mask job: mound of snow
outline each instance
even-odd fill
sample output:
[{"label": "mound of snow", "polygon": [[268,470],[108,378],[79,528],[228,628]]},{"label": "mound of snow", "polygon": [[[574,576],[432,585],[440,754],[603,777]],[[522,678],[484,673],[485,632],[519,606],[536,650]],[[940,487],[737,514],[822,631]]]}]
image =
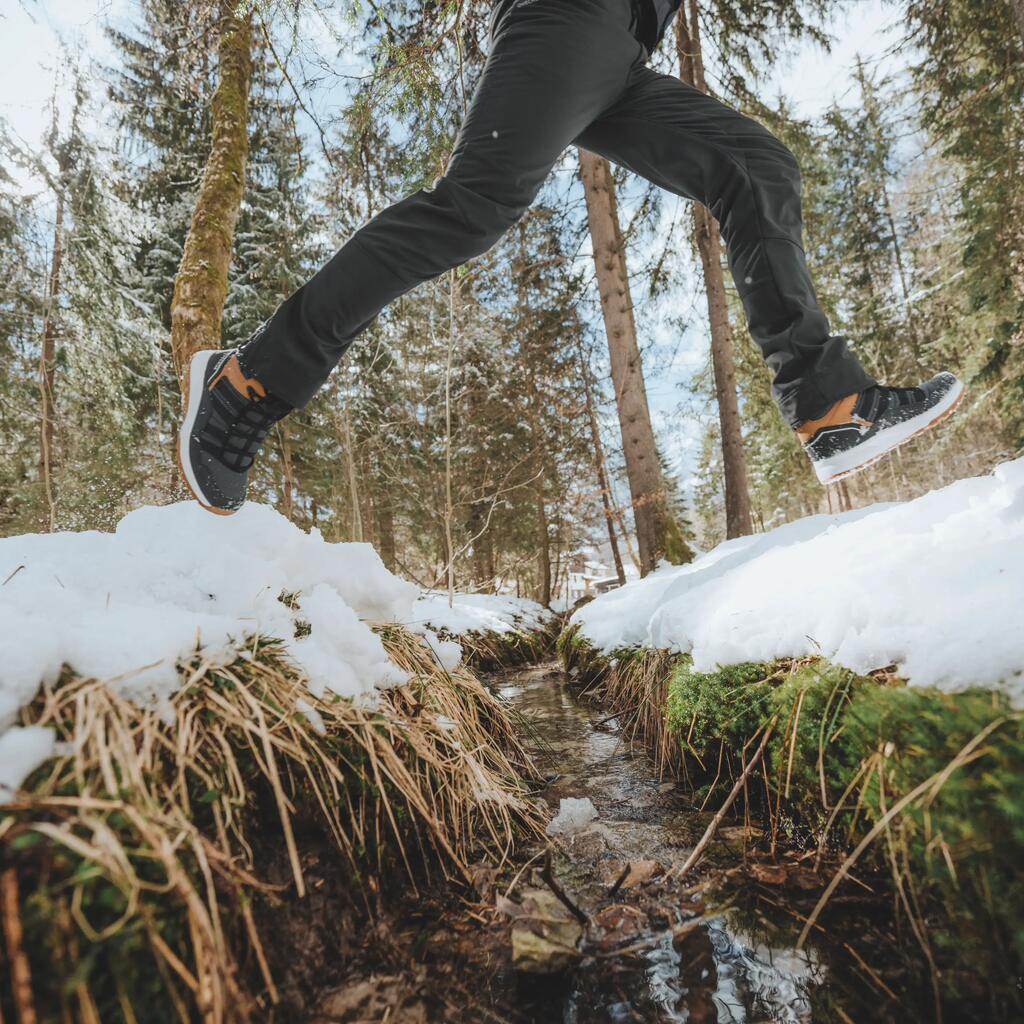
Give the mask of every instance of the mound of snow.
[{"label": "mound of snow", "polygon": [[726,542],[686,566],[662,568],[646,578],[603,595],[577,611],[572,618],[592,644],[605,652],[637,644],[691,653],[698,671],[740,662],[818,654],[860,673],[893,664],[911,684],[936,686],[951,691],[974,685],[1003,685],[1019,706],[1024,700],[1024,458],[1001,466],[990,476],[964,480],[910,502],[875,506],[840,515],[808,517],[763,534]]},{"label": "mound of snow", "polygon": [[0,735],[0,801],[9,800],[20,786],[25,777],[54,755],[57,745],[54,731],[46,727],[34,726],[15,726]]},{"label": "mound of snow", "polygon": [[[112,534],[93,532],[14,536],[0,540],[0,635],[0,729],[10,724],[18,708],[30,700],[41,683],[55,680],[65,664],[81,675],[113,681],[125,696],[141,702],[161,702],[178,686],[177,662],[200,648],[211,659],[233,658],[248,635],[260,634],[285,641],[290,655],[307,674],[314,695],[329,689],[347,698],[372,698],[375,689],[404,681],[366,621],[398,621],[409,617],[419,589],[389,573],[370,544],[327,544],[317,530],[307,533],[267,506],[248,504],[234,517],[213,516],[192,502],[163,507],[144,507],[127,515]],[[308,635],[295,639],[298,623],[309,625]],[[281,594],[293,595],[293,609],[280,600]]]},{"label": "mound of snow", "polygon": [[447,592],[427,591],[416,601],[409,624],[423,625],[455,635],[486,632],[501,633],[540,630],[550,622],[553,613],[535,601],[505,595],[456,593],[450,608]]},{"label": "mound of snow", "polygon": [[598,818],[598,812],[590,799],[585,797],[581,799],[573,798],[563,798],[560,802],[559,813],[547,824],[546,831],[547,835],[570,835],[581,831]]}]

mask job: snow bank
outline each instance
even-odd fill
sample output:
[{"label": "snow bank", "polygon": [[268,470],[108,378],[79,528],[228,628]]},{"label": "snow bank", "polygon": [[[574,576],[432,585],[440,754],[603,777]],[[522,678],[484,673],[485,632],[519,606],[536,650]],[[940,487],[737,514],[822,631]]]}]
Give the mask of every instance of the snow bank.
[{"label": "snow bank", "polygon": [[[164,507],[145,507],[128,514],[111,534],[94,532],[18,536],[0,539],[0,797],[53,752],[51,732],[11,729],[19,708],[31,701],[41,684],[55,682],[65,664],[81,675],[107,680],[127,699],[162,709],[179,684],[178,664],[199,650],[213,662],[234,660],[254,634],[281,640],[318,697],[328,690],[348,698],[372,702],[378,689],[401,683],[406,677],[388,658],[369,622],[402,622],[423,633],[445,667],[458,665],[462,650],[454,640],[438,638],[427,625],[455,634],[481,630],[500,632],[543,626],[551,614],[532,601],[484,595],[456,595],[454,608],[449,610],[446,595],[429,594],[389,573],[370,544],[325,542],[317,529],[307,533],[267,506],[249,503],[234,517],[213,516],[191,501]],[[317,727],[316,711],[308,703],[299,709]]]},{"label": "snow bank", "polygon": [[698,671],[728,664],[818,653],[859,673],[893,664],[911,684],[931,685],[952,691],[974,685],[1003,685],[1019,706],[1024,700],[1024,458],[1001,466],[990,476],[964,480],[907,503],[875,506],[836,516],[814,516],[779,527],[769,533],[727,542],[685,566],[663,568],[646,578],[601,596],[573,614],[589,642],[605,652],[638,644],[691,653]]},{"label": "snow bank", "polygon": [[452,608],[448,603],[447,592],[426,591],[415,603],[412,617],[407,624],[425,626],[455,635],[490,632],[499,634],[518,631],[528,632],[545,628],[554,614],[535,601],[504,595],[455,593]]},{"label": "snow bank", "polygon": [[590,823],[598,818],[598,813],[590,798],[564,798],[560,800],[559,813],[547,824],[546,831],[547,835],[572,835],[585,829]]},{"label": "snow bank", "polygon": [[0,735],[0,801],[10,799],[26,777],[56,753],[56,739],[53,730],[38,726],[15,726]]},{"label": "snow bank", "polygon": [[[389,573],[369,544],[327,544],[317,530],[306,533],[269,507],[250,503],[234,517],[213,516],[192,502],[163,507],[144,507],[127,515],[112,534],[94,532],[26,535],[0,539],[0,616],[0,730],[11,723],[18,708],[30,700],[41,683],[55,681],[65,663],[82,675],[113,681],[123,695],[141,702],[162,702],[178,685],[177,662],[201,647],[209,659],[233,659],[245,637],[258,634],[285,640],[290,655],[309,676],[310,688],[317,695],[328,689],[350,698],[372,697],[375,689],[404,680],[366,621],[397,621],[409,617],[419,589]],[[309,635],[295,639],[298,623],[309,624]],[[280,600],[281,594],[295,595],[292,609]]]}]

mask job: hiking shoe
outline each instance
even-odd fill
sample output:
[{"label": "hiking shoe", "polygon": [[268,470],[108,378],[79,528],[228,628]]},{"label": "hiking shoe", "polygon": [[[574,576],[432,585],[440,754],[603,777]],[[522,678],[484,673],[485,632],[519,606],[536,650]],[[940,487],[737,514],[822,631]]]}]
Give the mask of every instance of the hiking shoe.
[{"label": "hiking shoe", "polygon": [[829,483],[858,472],[951,414],[962,398],[964,386],[952,373],[942,372],[917,387],[907,388],[876,385],[836,403],[822,418],[802,424],[796,429],[821,483]]},{"label": "hiking shoe", "polygon": [[245,501],[248,472],[271,426],[292,410],[290,406],[266,391],[265,387],[253,377],[247,377],[234,351],[206,350],[193,355],[186,372],[184,416],[179,435],[178,454],[180,470],[189,489],[200,504],[214,513],[228,515],[238,510]]}]

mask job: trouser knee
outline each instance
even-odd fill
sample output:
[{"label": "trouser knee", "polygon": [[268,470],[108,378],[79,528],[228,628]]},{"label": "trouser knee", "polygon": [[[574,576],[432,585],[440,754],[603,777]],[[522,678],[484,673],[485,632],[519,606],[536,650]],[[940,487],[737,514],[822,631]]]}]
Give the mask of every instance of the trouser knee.
[{"label": "trouser knee", "polygon": [[463,184],[450,174],[438,179],[429,191],[430,202],[445,221],[447,230],[443,232],[448,250],[446,254],[456,265],[487,252],[527,211],[534,197],[514,190],[499,199]]}]

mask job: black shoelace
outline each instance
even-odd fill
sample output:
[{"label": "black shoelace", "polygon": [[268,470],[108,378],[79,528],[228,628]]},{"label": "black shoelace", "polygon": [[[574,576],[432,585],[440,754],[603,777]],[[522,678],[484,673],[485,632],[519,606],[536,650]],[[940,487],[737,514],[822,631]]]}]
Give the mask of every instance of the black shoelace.
[{"label": "black shoelace", "polygon": [[199,434],[199,442],[202,449],[235,472],[245,472],[250,468],[270,428],[290,411],[290,406],[269,393],[262,397],[251,387],[247,389],[247,395],[241,394],[224,378],[211,391],[213,407],[211,416],[203,430]]}]

